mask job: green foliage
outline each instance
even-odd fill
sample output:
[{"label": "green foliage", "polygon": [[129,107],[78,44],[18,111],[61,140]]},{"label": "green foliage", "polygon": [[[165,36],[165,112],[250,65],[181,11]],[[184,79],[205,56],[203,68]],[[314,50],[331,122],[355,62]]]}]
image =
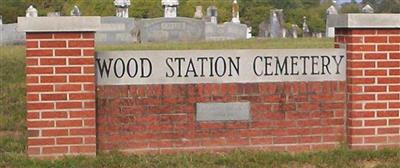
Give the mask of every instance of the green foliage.
[{"label": "green foliage", "polygon": [[4,16],[3,17],[3,23],[15,23],[17,20],[17,16],[21,16],[25,15],[25,10],[26,8],[24,7],[25,5],[22,1],[18,0],[0,0],[0,15]]},{"label": "green foliage", "polygon": [[[298,24],[301,28],[303,16],[307,16],[310,29],[315,32],[321,32],[325,31],[325,10],[332,4],[328,3],[320,4],[320,0],[239,0],[241,22],[248,25],[253,28],[253,35],[258,34],[258,25],[265,20],[269,20],[270,9],[283,9],[285,25]],[[115,9],[111,0],[21,0],[1,0],[0,13],[3,17],[5,23],[16,22],[17,16],[23,16],[27,7],[32,3],[38,10],[40,15],[45,16],[49,12],[61,11],[61,15],[68,15],[74,4],[79,6],[83,15],[92,16],[96,15],[101,16],[111,16],[115,15]],[[178,16],[189,17],[193,17],[195,10],[195,6],[202,6],[205,15],[207,7],[213,5],[218,8],[218,21],[221,23],[229,21],[232,17],[231,10],[231,0],[180,0],[180,5],[178,11]],[[151,18],[163,16],[163,10],[160,0],[132,0],[132,4],[129,11],[131,17],[140,18]],[[369,3],[377,12],[394,13],[400,13],[400,0],[363,0],[364,4]],[[341,13],[360,13],[360,8],[354,0],[350,3],[344,4]]]},{"label": "green foliage", "polygon": [[25,70],[25,61],[24,57],[25,53],[23,47],[17,47],[12,46],[8,47],[0,47],[0,112],[0,131],[20,131],[25,130],[24,124],[25,114]]},{"label": "green foliage", "polygon": [[[284,17],[286,21],[285,25],[296,24],[301,25],[303,15],[309,18],[308,22],[311,30],[319,31],[323,31],[325,14],[324,15],[325,6],[320,6],[319,2],[315,0],[239,0],[241,21],[246,24],[252,27],[254,36],[258,33],[258,25],[265,20],[269,20],[270,9],[284,9]],[[73,7],[73,5],[78,5],[80,8],[83,15],[91,16],[95,15],[104,16],[113,16],[115,13],[115,9],[111,0],[26,0],[1,0],[5,2],[0,7],[0,15],[3,15],[5,23],[15,22],[17,16],[23,16],[27,7],[31,4],[37,8],[40,16],[45,16],[49,12],[61,11],[61,15],[69,15],[70,11]],[[232,14],[232,7],[231,0],[181,0],[177,15],[185,17],[193,17],[195,10],[195,6],[203,6],[203,13],[206,14],[206,8],[214,4],[218,9],[218,21],[221,23],[230,21]],[[132,0],[132,4],[129,11],[131,17],[140,18],[146,18],[163,17],[163,10],[160,0]]]},{"label": "green foliage", "polygon": [[360,8],[358,4],[350,3],[346,3],[348,4],[344,4],[341,9],[341,12],[344,13],[358,13],[362,12],[360,10]]},{"label": "green foliage", "polygon": [[400,13],[400,0],[363,0],[362,3],[365,4],[370,4],[375,10],[375,12],[380,13]]}]

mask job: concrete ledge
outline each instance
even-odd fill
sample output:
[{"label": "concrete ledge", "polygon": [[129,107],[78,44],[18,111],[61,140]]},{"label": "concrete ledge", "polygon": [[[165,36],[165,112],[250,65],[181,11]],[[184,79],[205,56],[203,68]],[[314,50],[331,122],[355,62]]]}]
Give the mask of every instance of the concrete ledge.
[{"label": "concrete ledge", "polygon": [[342,15],[329,15],[328,18],[328,26],[330,27],[343,28],[400,28],[400,14],[346,14]]},{"label": "concrete ledge", "polygon": [[78,17],[64,16],[61,17],[28,17],[30,18],[24,17],[18,17],[18,25],[17,30],[24,32],[70,32],[95,31],[99,29],[100,25],[100,16],[84,16]]}]

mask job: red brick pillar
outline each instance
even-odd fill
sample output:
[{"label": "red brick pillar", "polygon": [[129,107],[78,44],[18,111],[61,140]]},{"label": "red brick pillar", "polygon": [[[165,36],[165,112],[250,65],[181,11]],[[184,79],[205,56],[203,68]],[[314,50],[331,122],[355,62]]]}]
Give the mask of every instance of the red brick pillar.
[{"label": "red brick pillar", "polygon": [[400,147],[400,120],[399,116],[400,110],[400,25],[399,21],[400,15],[396,14],[350,14],[336,17],[336,38],[335,36],[336,47],[347,47],[347,72],[348,106],[348,143],[352,149],[378,149],[388,147]]},{"label": "red brick pillar", "polygon": [[95,102],[96,98],[95,91],[95,69],[94,58],[95,54],[94,47],[94,36],[96,27],[100,22],[98,17],[41,17],[37,18],[19,18],[19,30],[26,32],[26,93],[27,103],[28,155],[34,157],[53,157],[65,155],[73,155],[77,154],[92,155],[96,155],[96,115]]}]

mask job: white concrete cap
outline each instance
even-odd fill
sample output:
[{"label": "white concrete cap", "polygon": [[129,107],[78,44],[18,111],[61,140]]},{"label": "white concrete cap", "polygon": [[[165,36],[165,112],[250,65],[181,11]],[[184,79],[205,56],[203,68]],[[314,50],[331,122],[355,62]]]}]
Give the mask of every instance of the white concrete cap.
[{"label": "white concrete cap", "polygon": [[368,14],[362,13],[364,14],[353,14],[333,15],[329,15],[328,18],[328,26],[330,27],[343,28],[400,28],[400,14]]},{"label": "white concrete cap", "polygon": [[93,31],[97,31],[101,24],[99,16],[81,16],[77,17],[65,16],[61,16],[59,17],[18,17],[18,23],[17,30],[23,32],[72,32]]}]

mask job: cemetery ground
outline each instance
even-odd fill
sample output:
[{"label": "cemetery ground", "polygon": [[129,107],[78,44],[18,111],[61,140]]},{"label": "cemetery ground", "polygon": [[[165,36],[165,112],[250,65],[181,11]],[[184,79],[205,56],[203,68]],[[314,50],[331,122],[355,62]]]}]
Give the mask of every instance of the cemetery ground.
[{"label": "cemetery ground", "polygon": [[[277,152],[255,151],[241,151],[239,150],[228,153],[194,153],[163,155],[125,155],[118,152],[100,153],[95,157],[66,157],[55,160],[43,160],[29,159],[25,153],[26,143],[26,134],[25,117],[26,113],[25,104],[25,74],[24,70],[25,66],[25,50],[24,46],[4,46],[0,47],[0,167],[400,167],[400,150],[396,149],[389,149],[374,151],[360,151],[350,150],[343,145],[339,148],[334,150],[316,152],[294,153]],[[170,43],[166,44],[160,43],[127,45],[97,46],[97,50],[165,50],[200,49],[259,49],[282,48],[332,48],[333,44],[333,39],[321,39],[301,38],[299,39],[285,39],[263,40],[259,39],[232,41],[214,42],[178,43]]]}]

